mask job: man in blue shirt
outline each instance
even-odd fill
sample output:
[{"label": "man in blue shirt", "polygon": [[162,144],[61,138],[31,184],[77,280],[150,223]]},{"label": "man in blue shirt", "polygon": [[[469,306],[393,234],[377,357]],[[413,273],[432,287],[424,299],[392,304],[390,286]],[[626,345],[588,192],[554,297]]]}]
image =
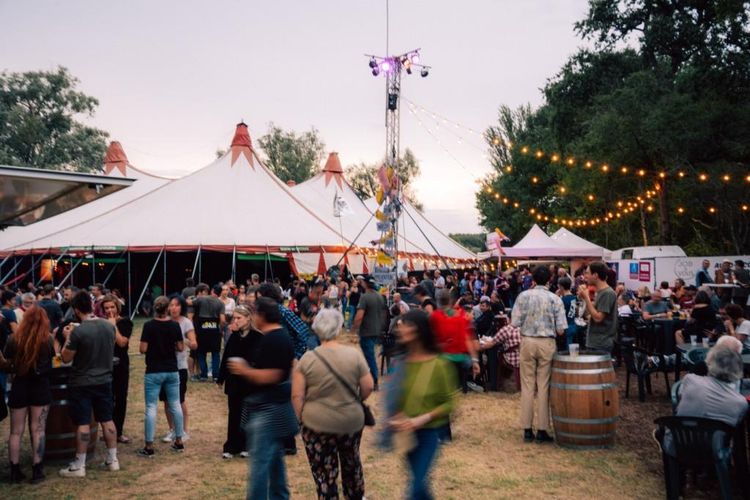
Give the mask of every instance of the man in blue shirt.
[{"label": "man in blue shirt", "polygon": [[700,287],[707,283],[714,283],[709,272],[710,265],[710,261],[704,258],[701,269],[697,272],[695,280],[695,286]]}]

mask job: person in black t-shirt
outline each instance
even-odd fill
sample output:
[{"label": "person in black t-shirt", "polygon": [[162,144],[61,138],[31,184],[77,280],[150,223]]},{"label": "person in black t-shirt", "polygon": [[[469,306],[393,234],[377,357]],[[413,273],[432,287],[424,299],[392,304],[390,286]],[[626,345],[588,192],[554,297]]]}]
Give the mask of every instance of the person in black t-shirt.
[{"label": "person in black t-shirt", "polygon": [[129,340],[132,334],[133,324],[130,319],[121,317],[121,303],[114,295],[108,294],[101,300],[101,308],[106,319],[115,326],[115,342],[113,356],[117,359],[117,363],[113,365],[112,375],[113,419],[117,432],[117,440],[121,443],[128,443],[132,440],[123,434],[123,429],[126,412],[129,383],[129,356],[128,352]]},{"label": "person in black t-shirt", "polygon": [[435,311],[437,307],[434,301],[430,295],[427,289],[420,284],[415,287],[413,292],[415,297],[418,301],[422,310],[428,314],[430,314]]},{"label": "person in black t-shirt", "polygon": [[284,457],[284,440],[298,432],[297,423],[291,403],[291,391],[289,376],[294,360],[294,348],[290,336],[281,325],[281,313],[276,302],[268,297],[259,297],[254,304],[256,309],[253,319],[256,328],[263,334],[252,362],[248,364],[246,360],[235,357],[228,360],[227,365],[229,372],[245,379],[250,383],[244,405],[249,415],[245,428],[250,446],[251,465],[248,480],[247,498],[288,498]]},{"label": "person in black t-shirt", "polygon": [[184,450],[182,439],[184,431],[183,424],[183,415],[179,397],[179,381],[176,352],[184,350],[182,331],[178,323],[170,319],[167,314],[170,300],[166,297],[160,296],[154,302],[155,319],[149,321],[144,324],[140,345],[140,353],[146,355],[146,372],[144,377],[145,409],[144,425],[145,429],[145,447],[137,451],[139,455],[150,457],[154,455],[153,445],[159,393],[164,387],[167,397],[167,403],[173,418],[175,430],[175,439],[171,449],[180,452]]}]

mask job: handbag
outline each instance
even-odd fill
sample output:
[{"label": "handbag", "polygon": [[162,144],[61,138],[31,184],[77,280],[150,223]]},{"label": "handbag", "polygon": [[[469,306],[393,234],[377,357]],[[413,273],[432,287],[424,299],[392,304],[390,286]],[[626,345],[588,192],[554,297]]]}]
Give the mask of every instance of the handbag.
[{"label": "handbag", "polygon": [[364,403],[358,393],[348,384],[346,382],[316,350],[312,350],[313,354],[317,356],[334,376],[341,385],[345,387],[348,391],[361,405],[364,415],[364,425],[370,427],[374,426],[376,422],[373,414],[369,406]]}]

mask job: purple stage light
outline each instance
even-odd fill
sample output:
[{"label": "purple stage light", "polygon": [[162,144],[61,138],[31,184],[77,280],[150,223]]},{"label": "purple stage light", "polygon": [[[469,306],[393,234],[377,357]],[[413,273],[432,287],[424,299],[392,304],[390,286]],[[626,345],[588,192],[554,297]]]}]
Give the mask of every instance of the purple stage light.
[{"label": "purple stage light", "polygon": [[420,60],[419,54],[417,53],[413,53],[410,57],[412,65],[413,64],[418,64]]},{"label": "purple stage light", "polygon": [[380,66],[382,71],[387,72],[389,72],[391,69],[391,63],[387,60],[386,60],[382,62]]}]

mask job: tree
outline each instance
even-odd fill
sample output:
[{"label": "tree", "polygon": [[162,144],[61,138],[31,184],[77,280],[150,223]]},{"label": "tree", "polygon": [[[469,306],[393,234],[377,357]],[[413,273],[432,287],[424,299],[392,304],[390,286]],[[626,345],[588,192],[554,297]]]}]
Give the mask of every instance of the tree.
[{"label": "tree", "polygon": [[78,121],[80,116],[93,116],[99,100],[76,90],[79,82],[63,66],[54,71],[47,72],[39,71],[20,73],[0,72],[0,163],[23,166],[93,172],[101,169],[108,134],[104,131],[88,126]]},{"label": "tree", "polygon": [[266,155],[266,164],[282,181],[286,182],[291,180],[297,183],[303,182],[316,174],[324,155],[325,145],[319,136],[318,130],[314,128],[299,135],[293,131],[286,131],[270,123],[267,134],[260,137],[259,143]]},{"label": "tree", "polygon": [[[371,164],[360,163],[360,164],[348,167],[346,170],[346,176],[347,180],[359,197],[363,199],[367,199],[376,195],[379,185],[377,174],[382,164]],[[397,173],[401,182],[404,195],[415,207],[421,211],[423,207],[416,198],[411,186],[411,182],[421,174],[419,162],[413,152],[407,147],[398,164]]]},{"label": "tree", "polygon": [[[747,173],[750,162],[750,63],[747,24],[749,2],[733,1],[701,2],[686,1],[592,0],[587,18],[576,26],[582,35],[596,40],[596,49],[582,51],[570,58],[544,88],[544,105],[511,122],[508,109],[501,110],[497,125],[488,128],[486,138],[492,154],[495,173],[487,178],[476,198],[484,226],[491,230],[496,225],[516,240],[534,221],[552,231],[561,225],[553,219],[545,220],[541,213],[572,219],[603,222],[574,228],[585,237],[610,248],[630,246],[637,242],[682,245],[688,252],[743,252],[750,244],[750,226]],[[640,199],[632,210],[624,211],[626,201]],[[519,209],[502,202],[506,198],[519,201]],[[525,155],[518,146],[522,143],[530,148]],[[644,171],[644,176],[632,176],[636,169]],[[625,166],[628,175],[621,174],[619,166]],[[626,41],[632,48],[618,49]]]},{"label": "tree", "polygon": [[452,233],[448,236],[471,251],[480,252],[485,250],[486,242],[486,238],[485,234]]}]

